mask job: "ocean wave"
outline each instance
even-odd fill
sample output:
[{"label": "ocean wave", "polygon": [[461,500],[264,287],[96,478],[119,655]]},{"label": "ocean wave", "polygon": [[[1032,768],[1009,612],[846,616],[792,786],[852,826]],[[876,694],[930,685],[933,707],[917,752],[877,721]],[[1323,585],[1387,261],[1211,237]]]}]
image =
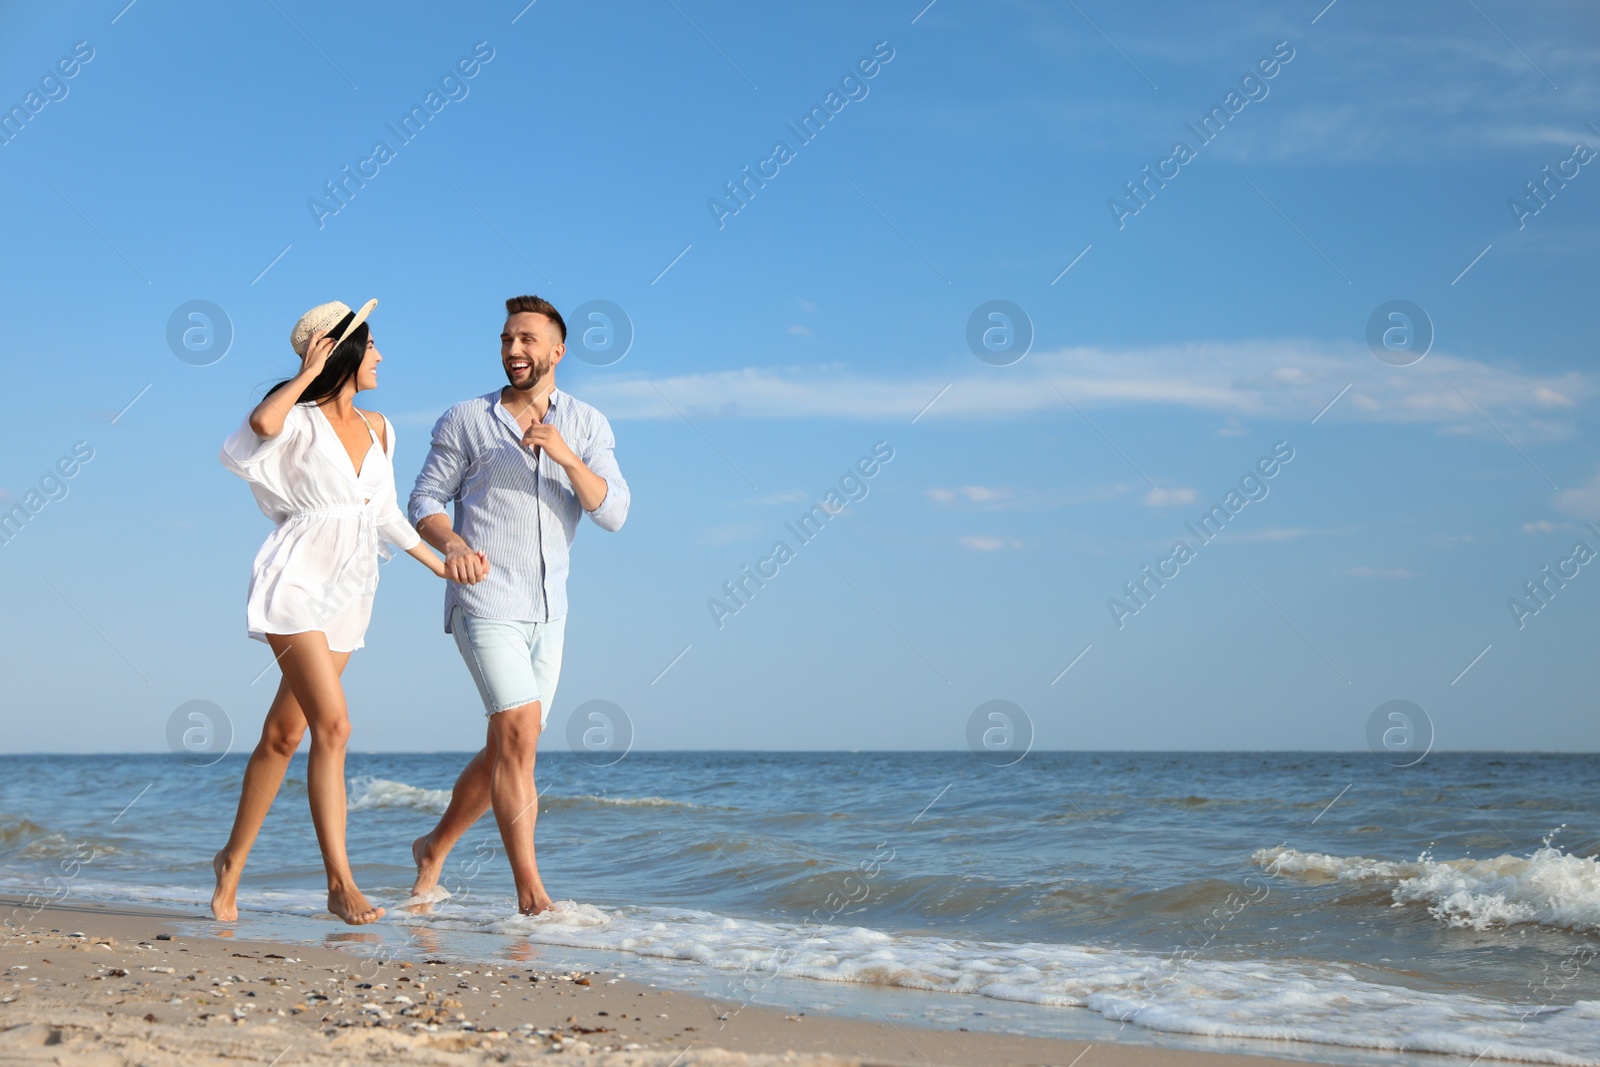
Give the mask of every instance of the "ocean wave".
[{"label": "ocean wave", "polygon": [[577,794],[572,796],[551,795],[540,798],[541,807],[550,810],[573,809],[590,806],[636,808],[659,808],[692,811],[735,811],[739,809],[700,805],[682,801],[675,801],[661,796],[643,797],[619,797],[588,794]]},{"label": "ocean wave", "polygon": [[10,862],[33,860],[70,859],[81,863],[89,862],[94,856],[117,854],[120,850],[102,840],[71,836],[23,818],[0,813],[0,853]]},{"label": "ocean wave", "polygon": [[1600,859],[1573,855],[1547,844],[1528,857],[1501,854],[1487,859],[1436,860],[1426,852],[1410,863],[1362,857],[1339,857],[1281,847],[1257,850],[1251,859],[1271,872],[1313,882],[1393,882],[1393,904],[1423,903],[1434,917],[1450,926],[1483,930],[1506,925],[1533,924],[1589,932],[1600,931]]},{"label": "ocean wave", "polygon": [[[565,947],[617,951],[690,962],[720,971],[742,972],[745,987],[756,991],[774,976],[879,985],[1091,1010],[1109,1019],[1165,1032],[1278,1040],[1576,1065],[1600,1066],[1600,1000],[1531,1009],[1475,996],[1426,992],[1367,980],[1343,965],[1265,961],[1227,961],[1090,946],[951,939],[854,927],[768,923],[691,910],[638,907],[608,910],[567,900],[545,915],[496,919],[464,909],[459,918],[480,929]],[[451,923],[448,907],[433,922]]]},{"label": "ocean wave", "polygon": [[[348,811],[362,811],[389,808],[407,808],[441,815],[448,805],[452,791],[448,789],[428,789],[397,781],[362,775],[349,781]],[[618,797],[587,794],[566,795],[546,794],[540,797],[539,806],[542,811],[551,812],[598,807],[608,807],[685,810],[690,811],[731,811],[736,809],[711,807],[671,800],[661,796],[635,797]]]},{"label": "ocean wave", "polygon": [[[1228,960],[1100,946],[958,939],[854,927],[767,922],[690,909],[637,906],[609,908],[568,900],[539,917],[508,916],[512,903],[468,897],[443,901],[427,916],[390,915],[395,925],[507,935],[555,946],[686,962],[715,972],[736,974],[753,997],[775,977],[887,986],[1093,1011],[1107,1019],[1161,1032],[1272,1040],[1590,1067],[1600,1067],[1600,1000],[1521,1005],[1458,993],[1431,992],[1377,982],[1342,964],[1270,960]],[[88,898],[201,905],[205,889],[86,882],[74,888]],[[241,892],[242,912],[324,916],[325,898],[312,889]]]},{"label": "ocean wave", "polygon": [[31,839],[49,833],[47,828],[28,819],[0,813],[0,847],[8,848],[23,844]]},{"label": "ocean wave", "polygon": [[448,805],[451,795],[450,789],[427,789],[392,780],[364,776],[351,779],[348,788],[348,810],[354,812],[390,808],[408,808],[442,815]]},{"label": "ocean wave", "polygon": [[[69,881],[65,895],[59,886],[50,886],[61,899],[90,900],[104,902],[123,902],[149,905],[195,907],[198,914],[205,913],[211,894],[211,885],[143,884],[103,880],[81,874]],[[252,912],[260,914],[328,917],[326,891],[311,889],[271,889],[241,891],[238,900],[241,913]],[[0,875],[0,893],[21,894],[39,889],[36,881],[25,876]]]}]

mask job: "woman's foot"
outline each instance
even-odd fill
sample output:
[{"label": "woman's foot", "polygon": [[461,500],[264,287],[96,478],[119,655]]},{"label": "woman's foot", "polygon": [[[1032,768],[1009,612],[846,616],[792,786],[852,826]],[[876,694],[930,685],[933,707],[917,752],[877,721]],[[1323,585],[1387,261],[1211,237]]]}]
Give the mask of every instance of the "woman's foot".
[{"label": "woman's foot", "polygon": [[236,895],[241,873],[240,869],[229,860],[225,849],[217,851],[213,860],[213,868],[216,878],[216,885],[211,902],[211,908],[215,919],[226,922],[236,921],[238,917]]},{"label": "woman's foot", "polygon": [[353,886],[346,888],[333,888],[329,891],[328,910],[349,925],[362,925],[374,922],[386,913],[384,908],[371,905],[360,891]]}]

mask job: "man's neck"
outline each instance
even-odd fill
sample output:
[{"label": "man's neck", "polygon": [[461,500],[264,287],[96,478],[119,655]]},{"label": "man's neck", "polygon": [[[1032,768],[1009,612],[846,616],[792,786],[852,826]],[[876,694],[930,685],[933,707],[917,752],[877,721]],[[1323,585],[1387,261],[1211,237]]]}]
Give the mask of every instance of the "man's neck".
[{"label": "man's neck", "polygon": [[518,389],[509,385],[501,389],[501,402],[508,410],[519,414],[524,411],[531,411],[538,421],[542,421],[548,410],[551,396],[555,388],[553,373],[526,389]]}]

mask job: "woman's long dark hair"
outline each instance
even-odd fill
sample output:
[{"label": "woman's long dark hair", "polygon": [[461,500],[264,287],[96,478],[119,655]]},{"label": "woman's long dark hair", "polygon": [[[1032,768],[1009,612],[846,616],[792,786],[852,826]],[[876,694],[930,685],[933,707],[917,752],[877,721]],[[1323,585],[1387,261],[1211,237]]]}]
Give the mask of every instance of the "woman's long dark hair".
[{"label": "woman's long dark hair", "polygon": [[[370,333],[368,323],[364,322],[350,333],[331,353],[323,369],[299,398],[298,403],[318,403],[338,397],[347,382],[355,379],[366,352]],[[329,336],[338,336],[354,318],[354,312],[350,312],[328,331]],[[293,379],[286,379],[270,388],[265,396],[270,396]]]}]

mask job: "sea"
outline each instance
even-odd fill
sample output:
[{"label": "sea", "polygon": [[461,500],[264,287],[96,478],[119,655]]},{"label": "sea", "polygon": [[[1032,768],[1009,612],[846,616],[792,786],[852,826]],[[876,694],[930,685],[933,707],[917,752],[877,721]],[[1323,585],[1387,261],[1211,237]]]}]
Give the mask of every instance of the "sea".
[{"label": "sea", "polygon": [[[480,821],[451,854],[442,885],[450,894],[424,916],[400,912],[413,878],[408,846],[442,811],[466,753],[349,755],[349,849],[361,888],[391,913],[374,927],[347,928],[325,913],[325,886],[306,802],[304,754],[296,757],[244,875],[238,935],[453,962],[601,968],[645,982],[700,993],[728,1017],[750,1004],[919,1025],[1243,1052],[1340,1064],[1600,1063],[1600,761],[1589,755],[1436,752],[1403,768],[1367,753],[1219,752],[1033,752],[1005,767],[962,753],[633,752],[606,765],[560,750],[539,757],[537,843],[541,872],[558,908],[538,917],[520,917],[492,815]],[[173,907],[197,916],[184,929],[209,933],[210,858],[226,839],[242,778],[240,754],[201,767],[164,755],[0,756],[0,891],[34,901],[108,901]]]}]

